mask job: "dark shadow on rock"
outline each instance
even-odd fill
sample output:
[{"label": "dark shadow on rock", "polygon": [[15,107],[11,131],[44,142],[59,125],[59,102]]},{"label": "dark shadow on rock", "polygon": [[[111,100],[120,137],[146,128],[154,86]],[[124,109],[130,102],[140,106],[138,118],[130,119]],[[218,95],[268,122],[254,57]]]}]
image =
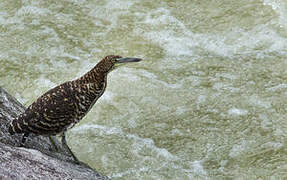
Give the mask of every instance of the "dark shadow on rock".
[{"label": "dark shadow on rock", "polygon": [[[73,162],[73,158],[62,148],[56,151],[50,142],[48,137],[30,135],[25,143],[25,147],[19,147],[22,135],[18,134],[11,136],[8,132],[7,125],[16,117],[25,111],[25,107],[13,97],[7,93],[4,89],[0,87],[0,179],[66,179],[108,179],[108,177],[101,175],[84,163],[78,165]],[[61,147],[61,143],[54,137],[53,138],[58,148]]]}]

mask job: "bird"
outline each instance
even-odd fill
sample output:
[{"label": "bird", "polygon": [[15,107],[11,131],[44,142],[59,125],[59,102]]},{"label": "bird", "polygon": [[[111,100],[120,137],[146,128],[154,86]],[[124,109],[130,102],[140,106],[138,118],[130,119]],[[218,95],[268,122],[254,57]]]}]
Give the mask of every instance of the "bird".
[{"label": "bird", "polygon": [[16,134],[23,134],[21,144],[23,147],[27,138],[31,133],[35,135],[48,136],[51,142],[57,150],[57,148],[51,136],[60,135],[61,137],[62,146],[70,153],[76,163],[79,163],[79,161],[67,144],[66,139],[65,132],[81,120],[90,110],[96,102],[104,93],[107,85],[107,74],[124,63],[137,62],[143,60],[140,58],[123,57],[118,55],[109,55],[104,58],[89,71],[77,79],[65,82],[49,90],[32,103],[24,112],[10,122],[8,126],[8,131],[11,135]]}]

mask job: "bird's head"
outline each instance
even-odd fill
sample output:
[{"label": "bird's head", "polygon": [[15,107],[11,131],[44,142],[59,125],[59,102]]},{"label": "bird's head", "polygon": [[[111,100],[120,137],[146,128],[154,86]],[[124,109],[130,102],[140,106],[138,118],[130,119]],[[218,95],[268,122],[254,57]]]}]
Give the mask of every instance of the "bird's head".
[{"label": "bird's head", "polygon": [[99,64],[98,64],[100,69],[104,70],[105,72],[109,72],[118,67],[125,64],[133,62],[138,62],[142,60],[143,59],[138,58],[124,57],[123,57],[116,55],[110,55],[101,60]]}]

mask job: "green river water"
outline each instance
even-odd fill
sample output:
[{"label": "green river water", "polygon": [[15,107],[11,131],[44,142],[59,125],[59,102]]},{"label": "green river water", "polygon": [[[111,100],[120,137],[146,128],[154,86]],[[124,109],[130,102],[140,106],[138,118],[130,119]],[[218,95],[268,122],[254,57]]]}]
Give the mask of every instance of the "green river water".
[{"label": "green river water", "polygon": [[110,54],[143,58],[144,61],[119,68],[109,74],[106,92],[98,101],[88,115],[76,126],[67,133],[68,143],[79,159],[87,163],[100,172],[114,179],[287,179],[287,4],[285,0],[180,0],[176,1],[142,0],[64,0],[60,1],[44,0],[1,0],[0,5],[0,86],[4,88],[26,106],[30,104],[45,91],[63,82],[77,78],[89,70],[103,57]]}]

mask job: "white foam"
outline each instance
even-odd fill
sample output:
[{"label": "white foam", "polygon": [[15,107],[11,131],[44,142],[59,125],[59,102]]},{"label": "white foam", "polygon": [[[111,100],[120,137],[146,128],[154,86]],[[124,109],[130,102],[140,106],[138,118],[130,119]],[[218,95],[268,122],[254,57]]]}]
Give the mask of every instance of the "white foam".
[{"label": "white foam", "polygon": [[58,61],[51,61],[52,64],[54,68],[61,69],[62,68],[63,69],[67,69],[67,63],[65,61],[61,60],[56,60]]},{"label": "white foam", "polygon": [[231,80],[235,80],[239,78],[238,76],[228,73],[218,73],[217,72],[216,77],[223,77]]},{"label": "white foam", "polygon": [[192,165],[196,173],[197,172],[199,174],[203,175],[207,175],[207,173],[204,169],[204,168],[201,163],[201,161],[194,161],[193,160]]},{"label": "white foam", "polygon": [[126,68],[121,68],[119,71],[122,73],[116,72],[114,73],[118,73],[116,77],[113,77],[113,79],[117,78],[126,79],[126,81],[133,81],[138,83],[142,81],[141,76],[147,77],[152,84],[161,85],[165,88],[170,89],[181,89],[183,85],[184,81],[184,79],[182,79],[178,81],[175,83],[170,83],[163,80],[158,79],[158,78],[159,77],[152,73],[150,73],[144,70],[139,70],[139,71],[136,69],[125,67]]},{"label": "white foam", "polygon": [[255,95],[252,95],[252,96],[248,98],[249,102],[253,105],[260,107],[266,108],[270,108],[271,106],[271,102],[262,100],[259,96]]},{"label": "white foam", "polygon": [[114,96],[114,93],[110,92],[112,91],[106,90],[104,94],[101,96],[100,100],[103,100],[111,102]]},{"label": "white foam", "polygon": [[280,137],[284,136],[285,135],[285,131],[281,129],[278,127],[277,127],[274,133],[275,136]]},{"label": "white foam", "polygon": [[254,140],[250,141],[243,140],[239,143],[241,144],[237,144],[233,145],[232,149],[230,150],[229,155],[231,158],[235,158],[241,155],[245,152],[250,148],[252,147],[249,145],[254,144],[255,144],[255,141]]},{"label": "white foam", "polygon": [[15,95],[15,98],[22,104],[23,104],[28,101],[28,99],[23,97],[17,92]]},{"label": "white foam", "polygon": [[[174,17],[168,9],[163,8],[159,8],[154,11],[149,12],[146,14],[142,14],[143,17],[144,15],[144,20],[142,23],[146,24],[148,26],[152,26],[152,28],[160,26],[169,26],[171,30],[163,30],[149,31],[144,33],[143,36],[152,41],[160,44],[165,49],[169,56],[180,56],[182,55],[191,56],[192,53],[191,48],[192,47],[199,44],[195,41],[187,34],[184,32],[188,31],[183,23]],[[178,35],[171,29],[175,29],[176,28],[183,30],[184,30],[182,35]],[[140,34],[142,37],[142,29],[135,29],[134,31],[136,34]]]},{"label": "white foam", "polygon": [[284,147],[284,145],[282,143],[278,142],[268,142],[262,145],[261,146],[261,147],[275,150],[278,150]]},{"label": "white foam", "polygon": [[49,79],[44,76],[46,75],[40,75],[40,77],[36,80],[36,84],[40,87],[46,87],[51,88],[56,86],[57,84],[53,82]]},{"label": "white foam", "polygon": [[166,158],[166,159],[170,159],[177,158],[174,156],[165,149],[156,147],[153,140],[149,138],[141,138],[133,134],[128,134],[125,136],[129,138],[134,140],[135,149],[136,147],[137,151],[140,151],[141,147],[142,149],[144,145],[145,146],[150,149],[151,149],[157,153],[157,157],[162,156]]},{"label": "white foam", "polygon": [[103,4],[104,5],[99,6],[99,4],[89,4],[93,6],[88,8],[91,9],[87,15],[90,17],[94,17],[94,24],[98,26],[102,26],[106,30],[104,31],[95,33],[97,34],[95,35],[100,36],[102,37],[108,33],[113,29],[117,27],[119,21],[119,17],[122,15],[126,15],[126,11],[136,2],[132,1],[124,1],[117,0],[113,1],[108,1]]},{"label": "white foam", "polygon": [[140,77],[137,76],[130,71],[127,70],[127,68],[122,68],[122,70],[120,70],[125,72],[123,73],[121,73],[116,76],[120,77],[121,79],[125,79],[127,81],[132,81],[137,82],[135,81],[140,81]]},{"label": "white foam", "polygon": [[[160,45],[166,51],[165,56],[170,58],[163,60],[168,61],[174,57],[178,60],[190,60],[190,58],[178,58],[182,56],[188,57],[193,56],[197,56],[199,50],[208,55],[217,55],[229,58],[233,56],[238,56],[239,52],[241,57],[250,56],[250,52],[254,52],[254,55],[258,58],[266,57],[268,53],[273,52],[280,54],[286,54],[285,50],[287,47],[286,39],[265,24],[255,26],[252,30],[247,31],[239,27],[235,28],[228,32],[219,34],[205,33],[202,34],[194,33],[172,14],[168,9],[159,8],[155,11],[148,12],[144,17],[143,23],[152,30],[150,30],[143,33],[141,29],[135,28],[134,32],[137,34],[145,37],[151,41]],[[263,50],[258,51],[258,46],[263,46],[269,46]],[[287,18],[285,17],[287,13],[285,11],[284,16],[285,22]],[[287,24],[286,22],[281,24]],[[238,37],[235,40],[234,37]],[[282,5],[281,9],[283,9]]]},{"label": "white foam", "polygon": [[[79,133],[86,133],[88,129],[95,133],[99,136],[114,135],[118,136],[124,140],[129,142],[128,144],[128,148],[133,157],[137,159],[142,159],[145,161],[152,161],[158,159],[156,162],[159,163],[157,167],[152,169],[153,172],[157,171],[166,170],[166,168],[176,169],[186,174],[187,176],[192,177],[195,172],[200,175],[205,175],[206,173],[200,161],[188,162],[187,165],[188,167],[183,168],[180,162],[183,160],[172,154],[166,149],[157,147],[154,142],[151,138],[142,138],[134,134],[127,134],[123,132],[120,128],[111,127],[98,125],[89,125],[85,124],[85,125],[78,126],[70,130]],[[131,174],[150,171],[152,167],[148,167],[144,166],[140,168],[134,168],[128,169],[123,172],[114,173],[110,176],[114,178],[117,177],[123,177]],[[105,155],[101,158],[103,163],[109,161]],[[136,164],[139,162],[135,162]]]},{"label": "white foam", "polygon": [[186,112],[188,111],[187,107],[181,106],[182,107],[177,107],[176,110],[176,114],[178,115],[182,115]]},{"label": "white foam", "polygon": [[136,2],[134,1],[126,1],[118,0],[114,0],[112,1],[107,1],[107,4],[105,5],[106,9],[108,9],[112,11],[116,9],[127,10]]},{"label": "white foam", "polygon": [[76,78],[77,76],[77,78],[83,75],[90,70],[95,66],[95,63],[91,63],[90,61],[84,59],[83,61],[82,59],[79,65],[80,66],[76,72],[77,72]]},{"label": "white foam", "polygon": [[262,121],[261,123],[261,127],[265,130],[269,130],[273,129],[273,124],[271,120],[270,122],[270,120],[266,115],[262,114],[260,114],[259,117]]},{"label": "white foam", "polygon": [[205,102],[206,100],[206,95],[199,95],[197,98],[197,103],[200,104]]},{"label": "white foam", "polygon": [[91,125],[83,124],[85,125],[78,126],[73,128],[72,131],[78,132],[78,133],[87,131],[88,130],[99,130],[100,135],[117,135],[124,136],[124,138],[132,139],[134,143],[136,149],[140,150],[143,147],[141,146],[146,146],[151,149],[157,152],[157,156],[162,156],[168,159],[170,158],[174,159],[178,159],[170,153],[165,149],[156,147],[153,140],[149,138],[141,138],[136,135],[132,134],[125,134],[121,129],[113,127],[110,127],[98,125]]},{"label": "white foam", "polygon": [[285,28],[286,28],[287,20],[287,11],[286,7],[287,5],[285,1],[268,0],[264,0],[264,5],[268,5],[271,6],[278,15],[279,16],[279,20],[280,26],[284,27]]},{"label": "white foam", "polygon": [[190,38],[185,36],[180,37],[176,37],[172,32],[168,31],[160,31],[158,32],[148,32],[144,34],[145,37],[160,44],[165,50],[168,53],[167,56],[190,56],[193,54],[192,51],[192,47],[196,46],[198,44],[195,42],[191,36]]},{"label": "white foam", "polygon": [[32,15],[37,15],[37,16],[46,14],[51,13],[48,9],[40,8],[33,6],[23,6],[17,11],[17,15],[19,16]]},{"label": "white foam", "polygon": [[74,131],[79,133],[84,132],[88,130],[99,130],[102,136],[103,135],[114,135],[112,134],[118,135],[122,135],[123,133],[124,132],[120,129],[118,128],[103,126],[99,125],[83,124],[85,125],[78,126],[73,128],[71,131]]},{"label": "white foam", "polygon": [[111,178],[118,178],[132,174],[140,173],[143,172],[147,172],[151,170],[150,168],[146,167],[142,167],[138,169],[130,169],[126,171],[118,173],[113,173],[111,176]]},{"label": "white foam", "polygon": [[59,45],[56,47],[51,47],[51,48],[47,50],[47,56],[50,58],[56,58],[54,57],[60,56],[60,55],[65,53],[65,49],[64,45]]},{"label": "white foam", "polygon": [[8,13],[0,12],[0,23],[1,25],[5,25],[6,23],[6,18],[3,17],[8,15],[6,14]]},{"label": "white foam", "polygon": [[157,75],[151,72],[147,72],[149,71],[142,69],[140,69],[136,71],[138,72],[138,73],[147,78],[152,79],[157,79]]},{"label": "white foam", "polygon": [[287,84],[283,83],[284,84],[280,84],[266,89],[269,91],[274,92],[275,92],[275,91],[287,89]]},{"label": "white foam", "polygon": [[66,2],[68,2],[79,5],[83,5],[87,3],[87,0],[66,0]]},{"label": "white foam", "polygon": [[78,56],[72,55],[68,53],[64,53],[63,52],[62,57],[66,57],[70,59],[79,60],[80,60],[82,59]]},{"label": "white foam", "polygon": [[240,116],[245,115],[248,113],[248,110],[240,109],[236,108],[232,108],[228,110],[228,114],[236,116]]}]

